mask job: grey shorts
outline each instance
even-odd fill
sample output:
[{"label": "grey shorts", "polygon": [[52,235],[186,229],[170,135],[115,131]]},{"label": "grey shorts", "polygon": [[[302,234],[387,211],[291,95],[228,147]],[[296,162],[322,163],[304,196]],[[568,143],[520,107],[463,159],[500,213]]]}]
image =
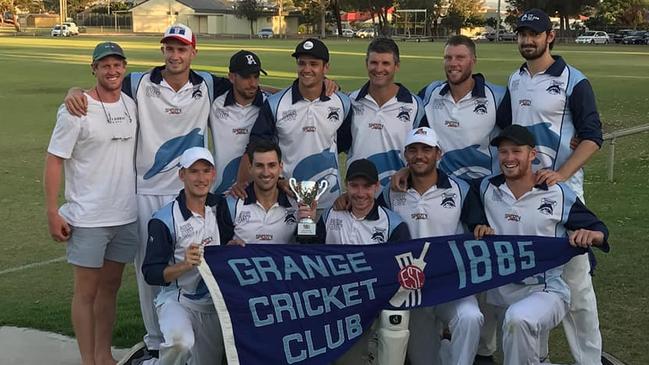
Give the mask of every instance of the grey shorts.
[{"label": "grey shorts", "polygon": [[104,260],[108,260],[120,263],[128,263],[133,262],[138,245],[138,231],[137,222],[117,226],[103,227],[72,227],[71,235],[67,244],[67,261],[71,264],[83,267],[94,268],[102,268]]}]

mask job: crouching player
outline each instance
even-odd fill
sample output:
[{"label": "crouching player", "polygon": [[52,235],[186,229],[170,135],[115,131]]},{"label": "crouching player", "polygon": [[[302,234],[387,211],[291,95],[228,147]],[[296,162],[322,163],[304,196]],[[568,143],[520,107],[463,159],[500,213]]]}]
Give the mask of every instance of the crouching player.
[{"label": "crouching player", "polygon": [[[329,244],[378,244],[411,240],[411,237],[407,226],[396,213],[379,205],[375,199],[380,187],[377,170],[374,164],[366,159],[360,159],[351,163],[346,174],[346,189],[351,209],[338,211],[330,209],[321,216],[317,226],[318,242]],[[409,334],[408,327],[408,311],[385,310],[381,312],[379,320],[371,326],[377,328],[375,336],[373,330],[367,331],[356,344],[334,364],[340,365],[355,365],[367,363],[383,365],[404,364]]]},{"label": "crouching player", "polygon": [[[480,194],[488,221],[496,234],[511,235],[529,235],[559,237],[568,236],[572,246],[586,247],[597,246],[605,252],[609,251],[607,227],[591,212],[587,209],[572,190],[562,183],[549,186],[545,184],[536,184],[537,178],[532,171],[532,163],[537,155],[534,137],[526,128],[518,125],[511,125],[503,130],[500,135],[491,141],[491,145],[498,148],[498,158],[502,174],[486,178],[481,182]],[[502,337],[505,365],[540,364],[540,334],[547,332],[559,324],[570,308],[570,290],[562,277],[563,265],[527,278],[522,282],[508,284],[487,292],[487,302],[500,308],[504,315],[502,330]]]},{"label": "crouching player", "polygon": [[194,147],[185,151],[180,158],[179,176],[184,185],[176,199],[164,206],[153,215],[148,225],[149,235],[146,254],[142,269],[146,282],[151,285],[164,286],[155,301],[160,327],[164,340],[160,347],[159,363],[164,365],[207,364],[220,364],[225,353],[219,321],[211,298],[197,268],[200,263],[204,246],[218,244],[220,240],[215,213],[218,204],[225,204],[224,199],[208,193],[215,178],[215,169],[212,155],[206,148]]}]

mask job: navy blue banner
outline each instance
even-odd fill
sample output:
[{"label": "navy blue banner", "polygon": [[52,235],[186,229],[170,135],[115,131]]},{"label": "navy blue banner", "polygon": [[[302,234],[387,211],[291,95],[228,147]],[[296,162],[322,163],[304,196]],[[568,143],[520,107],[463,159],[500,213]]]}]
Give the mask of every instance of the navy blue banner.
[{"label": "navy blue banner", "polygon": [[516,281],[566,263],[574,256],[587,251],[570,246],[567,239],[531,236],[490,236],[482,240],[474,240],[472,236],[459,235],[414,240],[395,244],[367,245],[282,245],[210,246],[205,248],[205,262],[198,266],[214,300],[222,326],[229,365],[296,364],[329,364],[344,353],[372,323],[382,309],[405,309],[447,302]]}]

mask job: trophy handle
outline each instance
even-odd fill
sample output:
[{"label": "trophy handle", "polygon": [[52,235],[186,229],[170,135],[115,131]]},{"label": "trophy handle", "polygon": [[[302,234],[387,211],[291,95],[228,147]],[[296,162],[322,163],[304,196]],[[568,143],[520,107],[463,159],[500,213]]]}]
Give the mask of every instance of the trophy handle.
[{"label": "trophy handle", "polygon": [[318,200],[327,190],[329,186],[328,180],[324,179],[320,181],[318,189],[318,192],[316,196],[316,200]]},{"label": "trophy handle", "polygon": [[298,194],[297,189],[297,181],[295,178],[291,177],[288,181],[289,182],[289,186],[292,192],[294,193],[296,198],[298,202],[301,202],[301,196]]}]

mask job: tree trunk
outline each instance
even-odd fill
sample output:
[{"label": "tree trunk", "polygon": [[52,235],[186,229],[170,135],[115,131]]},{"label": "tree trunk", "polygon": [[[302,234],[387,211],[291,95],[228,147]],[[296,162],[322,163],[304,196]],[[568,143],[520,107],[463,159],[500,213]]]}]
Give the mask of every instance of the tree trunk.
[{"label": "tree trunk", "polygon": [[253,25],[253,21],[254,20],[250,19],[250,34],[249,38],[251,39],[253,38],[254,30]]},{"label": "tree trunk", "polygon": [[332,9],[337,25],[338,32],[339,36],[342,36],[342,24],[340,12],[340,7],[339,0],[333,0],[331,4],[332,4]]},{"label": "tree trunk", "polygon": [[321,18],[321,23],[320,27],[321,33],[321,37],[322,39],[326,38],[326,21],[325,16],[326,18],[326,13],[325,0],[320,0]]}]

